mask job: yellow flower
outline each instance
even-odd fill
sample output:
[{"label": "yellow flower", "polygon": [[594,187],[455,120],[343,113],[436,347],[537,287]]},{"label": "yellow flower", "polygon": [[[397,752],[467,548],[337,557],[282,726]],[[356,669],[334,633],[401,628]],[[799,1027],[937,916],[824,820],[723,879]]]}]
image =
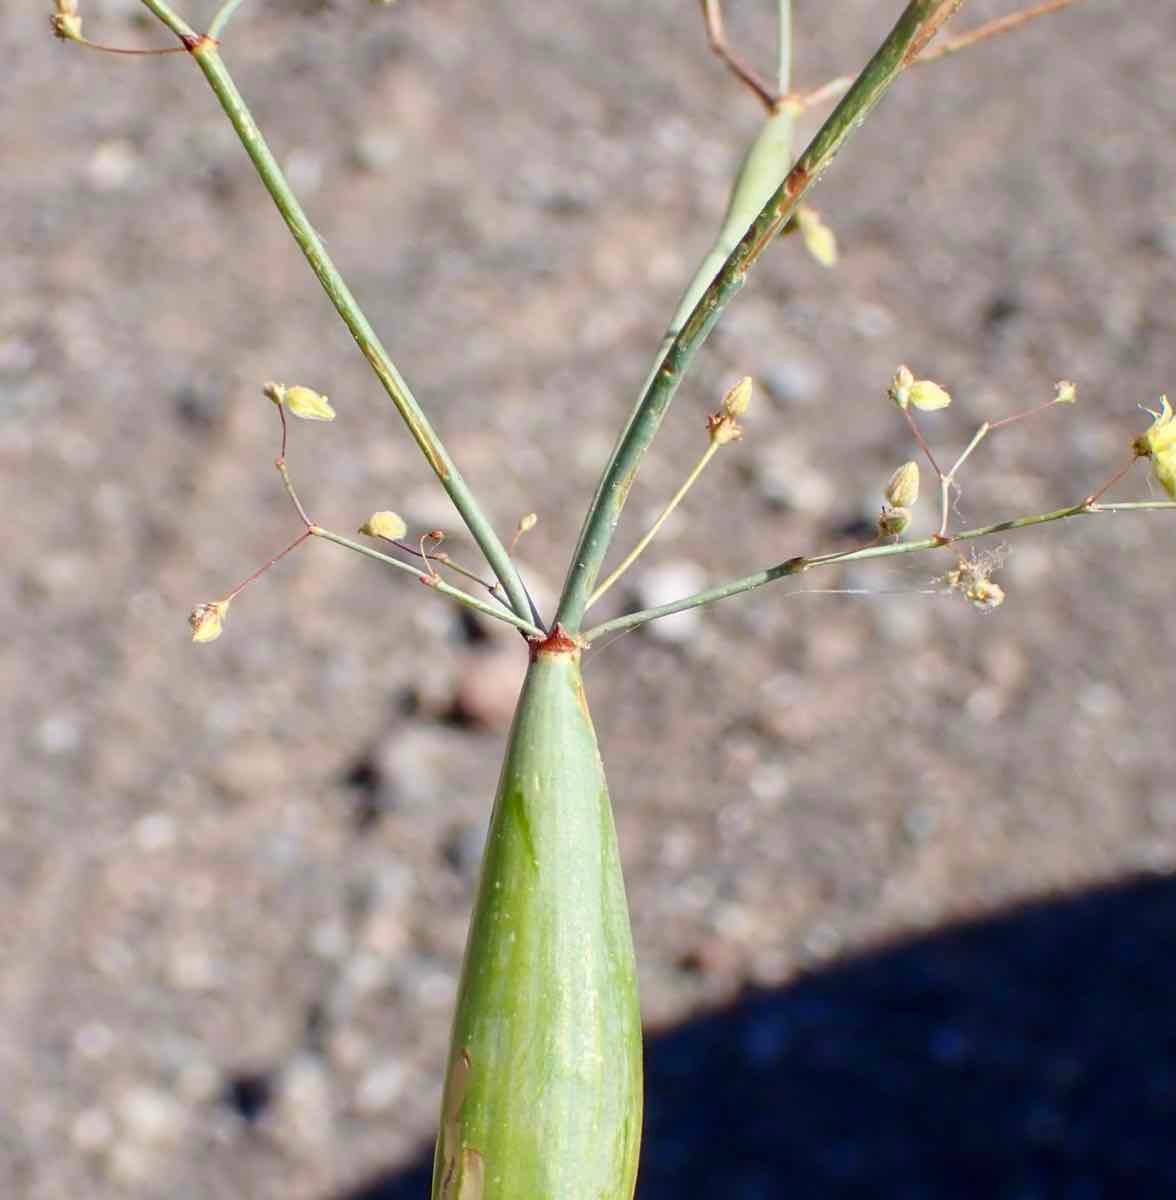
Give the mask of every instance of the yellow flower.
[{"label": "yellow flower", "polygon": [[1171,498],[1176,500],[1176,417],[1167,396],[1161,397],[1161,409],[1159,413],[1152,412],[1153,423],[1145,433],[1134,442],[1134,449],[1137,456],[1150,458],[1156,478]]},{"label": "yellow flower", "polygon": [[199,643],[206,643],[217,639],[223,631],[223,623],[231,602],[230,598],[211,603],[202,603],[194,608],[188,618],[192,631],[192,641]]},{"label": "yellow flower", "polygon": [[951,396],[946,390],[936,383],[930,380],[915,380],[909,391],[909,402],[918,409],[926,411],[933,411],[947,407],[951,402]]},{"label": "yellow flower", "polygon": [[397,513],[385,510],[372,514],[358,532],[362,534],[394,541],[404,536],[407,530],[406,522]]},{"label": "yellow flower", "polygon": [[336,415],[326,396],[300,385],[289,387],[279,383],[269,382],[263,386],[263,392],[275,405],[283,406],[293,415],[306,420],[333,421]]},{"label": "yellow flower", "polygon": [[947,407],[951,402],[951,395],[938,384],[928,379],[915,379],[909,368],[900,365],[889,388],[889,396],[894,403],[904,410],[911,406],[926,411],[933,411]]}]

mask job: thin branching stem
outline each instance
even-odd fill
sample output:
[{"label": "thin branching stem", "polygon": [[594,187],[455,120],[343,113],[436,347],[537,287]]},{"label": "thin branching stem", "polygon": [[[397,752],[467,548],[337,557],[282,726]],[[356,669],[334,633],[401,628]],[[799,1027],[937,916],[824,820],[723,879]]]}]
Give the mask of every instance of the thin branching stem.
[{"label": "thin branching stem", "polygon": [[311,526],[309,534],[339,545],[362,555],[409,573],[434,590],[472,609],[516,627],[529,637],[542,640],[545,636],[544,631],[536,625],[497,605],[480,599],[449,584],[436,574],[427,574],[411,564],[376,550],[319,526]]},{"label": "thin branching stem", "polygon": [[648,530],[624,559],[595,590],[589,600],[588,607],[596,603],[624,574],[644,551],[680,504],[719,448],[719,443],[712,440],[682,485],[667,504]]},{"label": "thin branching stem", "polygon": [[524,619],[531,615],[531,605],[518,570],[343,279],[286,180],[221,57],[214,39],[199,36],[162,0],[143,0],[144,5],[184,41],[225,111],[261,179],[317,278],[400,414],[421,451],[449,495],[478,546],[509,597],[512,609]]},{"label": "thin branching stem", "polygon": [[770,567],[720,584],[673,602],[623,615],[592,628],[583,635],[585,642],[592,643],[603,637],[629,630],[664,616],[696,608],[751,591],[781,578],[801,574],[815,567],[922,552],[968,542],[989,536],[1078,516],[1125,511],[1160,509],[1176,509],[1176,501],[1127,502],[1104,505],[1084,500],[1077,504],[1040,514],[1011,519],[964,531],[943,538],[935,536],[913,541],[868,546],[849,551],[806,557],[795,557]]},{"label": "thin branching stem", "polygon": [[778,95],[756,70],[731,48],[727,41],[722,15],[720,0],[701,0],[709,47],[741,82],[750,89],[770,112],[775,105]]},{"label": "thin branching stem", "polygon": [[277,563],[308,540],[312,534],[313,527],[308,526],[301,534],[283,549],[273,556],[230,591],[225,598],[225,602],[230,602],[234,599],[246,588],[267,572]]},{"label": "thin branching stem", "polygon": [[208,36],[218,40],[231,19],[244,0],[225,0],[213,18],[208,28]]},{"label": "thin branching stem", "polygon": [[629,490],[643,459],[693,359],[734,295],[741,289],[752,266],[791,219],[806,193],[909,62],[909,52],[957,8],[960,0],[911,0],[895,27],[756,218],[698,302],[664,354],[622,432],[594,496],[579,538],[557,614],[557,621],[568,632],[577,633]]},{"label": "thin branching stem", "polygon": [[918,63],[929,63],[962,51],[989,39],[1016,30],[1032,21],[1070,6],[1076,0],[1046,0],[1029,8],[991,20],[973,29],[944,40],[920,55]]},{"label": "thin branching stem", "polygon": [[[1046,2],[987,22],[973,29],[943,40],[920,54],[913,65],[922,65],[937,61],[998,36],[1018,29],[1032,21],[1070,6],[1076,0],[1046,0]],[[853,76],[840,76],[810,91],[787,96],[788,100],[800,112],[835,98],[845,92],[853,82]]]},{"label": "thin branching stem", "polygon": [[792,7],[791,0],[778,0],[777,27],[777,97],[787,96],[791,89],[792,63]]},{"label": "thin branching stem", "polygon": [[1091,512],[1104,512],[1111,513],[1125,511],[1176,510],[1176,501],[1132,501],[1104,503],[1095,502],[1090,505]]}]

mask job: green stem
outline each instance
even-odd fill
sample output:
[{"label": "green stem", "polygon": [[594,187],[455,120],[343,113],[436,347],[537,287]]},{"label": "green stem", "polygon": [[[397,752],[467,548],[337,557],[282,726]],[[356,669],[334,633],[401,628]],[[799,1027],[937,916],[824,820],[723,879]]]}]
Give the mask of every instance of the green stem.
[{"label": "green stem", "polygon": [[211,39],[198,37],[162,0],[142,0],[145,5],[184,41],[220,102],[266,188],[317,278],[400,414],[421,451],[449,495],[470,532],[506,592],[515,613],[526,620],[532,614],[526,591],[515,565],[356,301],[291,189]]},{"label": "green stem", "polygon": [[805,194],[907,64],[909,52],[957,6],[957,0],[911,0],[895,27],[740,240],[663,355],[625,427],[605,469],[581,531],[558,610],[557,621],[570,633],[578,632],[598,574],[620,516],[629,488],[693,358],[735,294],[741,289],[751,268],[788,222]]},{"label": "green stem", "polygon": [[582,638],[590,644],[604,636],[626,631],[655,619],[715,602],[756,589],[783,577],[800,574],[814,567],[915,553],[975,540],[983,537],[1078,516],[1118,510],[1176,508],[1176,502],[1133,502],[1111,505],[1094,505],[1085,500],[1077,504],[1045,513],[1007,520],[961,532],[944,538],[930,537],[911,542],[869,546],[852,551],[808,557],[796,557],[776,565],[723,583],[670,603],[621,616],[590,629]]},{"label": "green stem", "polygon": [[219,38],[243,0],[225,0],[210,24],[208,30],[208,36],[215,39]]},{"label": "green stem", "polygon": [[951,488],[955,482],[956,475],[971,454],[990,431],[991,427],[986,421],[979,428],[965,449],[948,472],[940,475],[941,503],[941,522],[939,530],[940,537],[946,536],[949,522],[950,512]]},{"label": "green stem", "polygon": [[159,0],[142,0],[145,6],[169,29],[186,44],[199,37],[195,30],[191,27],[167,4]]},{"label": "green stem", "polygon": [[791,89],[792,59],[792,7],[791,0],[778,0],[777,41],[777,92],[780,97],[786,97]]},{"label": "green stem", "polygon": [[408,563],[313,524],[308,530],[312,534],[368,557],[409,573],[436,591],[468,607],[518,628],[529,637],[541,640],[546,636],[542,629],[502,607],[480,599],[449,584],[435,574],[431,575]]},{"label": "green stem", "polygon": [[633,549],[618,566],[595,590],[589,600],[588,607],[596,603],[617,581],[629,568],[647,547],[684,498],[719,448],[719,443],[712,441],[684,482],[650,528]]}]

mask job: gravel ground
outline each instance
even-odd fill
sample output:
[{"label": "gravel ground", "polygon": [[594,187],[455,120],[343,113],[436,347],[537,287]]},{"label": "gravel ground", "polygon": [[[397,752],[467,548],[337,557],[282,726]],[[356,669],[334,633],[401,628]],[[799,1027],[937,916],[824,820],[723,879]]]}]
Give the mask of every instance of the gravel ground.
[{"label": "gravel ground", "polygon": [[[299,532],[272,468],[279,430],[259,385],[274,377],[329,392],[340,419],[292,430],[290,469],[315,520],[348,531],[376,508],[397,508],[418,531],[456,526],[446,504],[267,202],[204,83],[184,58],[118,59],[52,43],[38,4],[1,9],[0,498],[10,516],[1,586],[9,634],[0,644],[0,1079],[0,1191],[21,1200],[420,1197],[466,920],[522,650],[399,577],[328,545],[307,546],[242,596],[214,646],[187,643],[188,609],[222,594]],[[649,1139],[640,1197],[1050,1197],[1176,1195],[1171,1149],[1176,1133],[1176,798],[1171,783],[1173,526],[1164,513],[1069,521],[1006,539],[1003,608],[982,616],[957,597],[918,595],[953,565],[949,554],[831,572],[815,585],[897,592],[866,599],[789,595],[787,583],[592,652],[585,673],[617,807],[650,1039]],[[826,273],[789,240],[765,259],[702,355],[629,502],[626,541],[681,480],[723,387],[746,372],[762,384],[744,443],[723,453],[610,610],[803,553],[851,544],[912,444],[884,389],[899,361],[946,384],[957,403],[924,423],[945,458],[986,421],[1047,398],[1062,375],[1078,381],[1080,404],[996,433],[969,465],[957,518],[968,525],[1074,502],[1110,473],[1176,376],[1176,211],[1173,207],[1176,7],[1089,1],[1041,26],[904,79],[822,183],[814,200],[842,240],[844,264]],[[521,551],[538,594],[554,593],[587,496],[683,283],[715,226],[757,109],[707,53],[694,4],[408,0],[390,10],[355,1],[254,4],[235,17],[224,53],[322,234],[500,529],[538,512]],[[815,84],[864,60],[901,5],[797,0],[799,81]],[[160,45],[131,0],[94,0],[83,9],[93,37]],[[771,3],[731,0],[728,31],[751,58],[769,61]],[[1149,495],[1142,465],[1114,494]],[[962,24],[1009,9],[972,0]]]}]

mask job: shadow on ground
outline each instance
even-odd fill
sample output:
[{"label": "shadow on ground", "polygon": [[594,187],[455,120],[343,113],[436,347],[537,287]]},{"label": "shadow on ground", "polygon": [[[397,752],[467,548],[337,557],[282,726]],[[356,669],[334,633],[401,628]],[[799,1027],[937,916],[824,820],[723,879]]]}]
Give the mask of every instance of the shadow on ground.
[{"label": "shadow on ground", "polygon": [[[746,994],[737,1004],[650,1038],[647,1049],[648,1120],[638,1200],[884,1197],[888,1200],[1033,1200],[1097,1200],[1102,1197],[1176,1196],[1176,882],[1149,879],[1028,906],[986,921],[954,927],[832,968],[777,991]],[[430,1155],[416,1164],[384,1174],[338,1200],[421,1200],[429,1194]]]}]

